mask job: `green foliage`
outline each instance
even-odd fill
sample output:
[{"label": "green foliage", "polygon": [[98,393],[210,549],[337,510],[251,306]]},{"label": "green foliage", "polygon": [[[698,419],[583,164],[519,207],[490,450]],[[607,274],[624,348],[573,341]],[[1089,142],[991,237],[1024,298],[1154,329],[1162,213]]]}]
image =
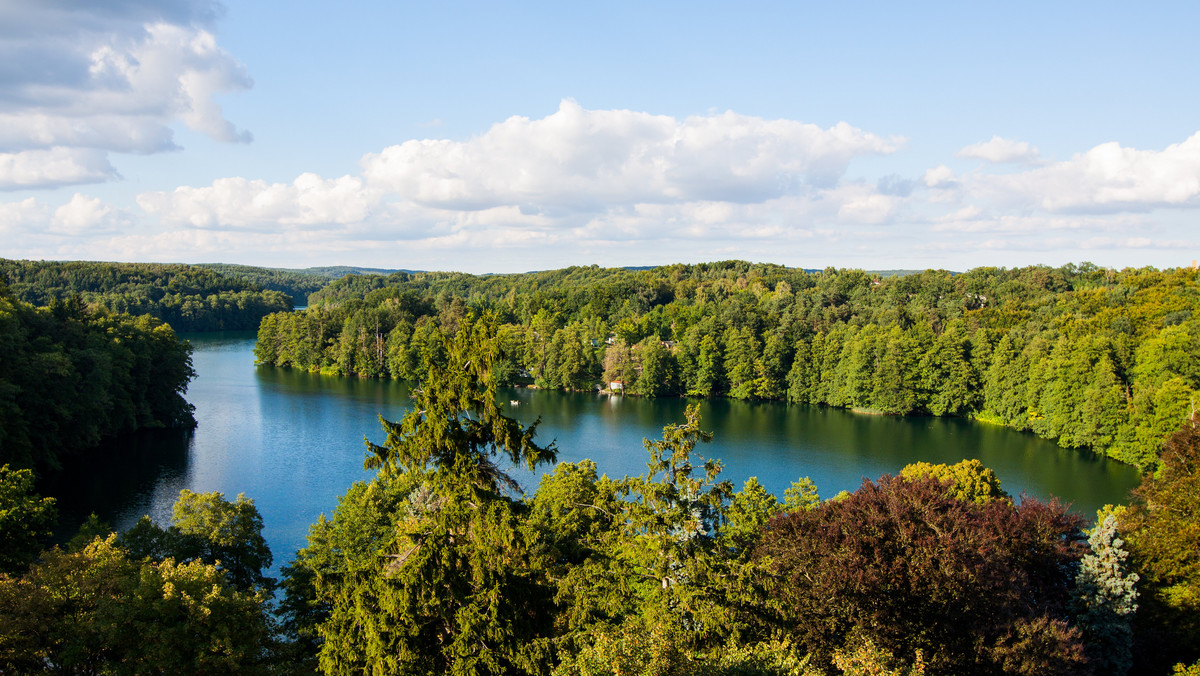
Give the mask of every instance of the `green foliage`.
[{"label": "green foliage", "polygon": [[910,665],[895,657],[892,652],[877,645],[869,636],[857,632],[852,634],[847,646],[834,651],[832,660],[834,666],[847,676],[922,676],[926,671],[922,651],[918,648]]},{"label": "green foliage", "polygon": [[814,482],[809,477],[802,477],[784,491],[785,498],[782,510],[784,512],[793,512],[812,509],[820,503],[818,490]]},{"label": "green foliage", "polygon": [[1134,621],[1136,662],[1139,670],[1164,670],[1173,662],[1194,662],[1200,655],[1200,504],[1200,419],[1194,418],[1168,440],[1163,451],[1161,469],[1156,475],[1147,474],[1134,494],[1135,500],[1120,517],[1119,528],[1125,536],[1132,569],[1139,577],[1139,609]]},{"label": "green foliage", "polygon": [[884,413],[975,416],[1036,433],[1068,447],[1089,447],[1128,463],[1153,469],[1163,440],[1180,424],[1200,383],[1200,288],[1195,270],[1102,270],[1094,266],[984,268],[954,275],[941,271],[878,278],[861,271],[829,269],[816,274],[777,266],[729,261],[641,270],[577,268],[513,275],[474,276],[458,273],[401,273],[343,278],[312,295],[312,307],[303,313],[271,315],[262,322],[256,354],[259,362],[349,375],[423,379],[436,359],[427,354],[431,330],[453,335],[465,320],[492,312],[511,339],[506,383],[528,376],[540,387],[585,390],[619,380],[627,393],[648,396],[720,396],[861,408]]},{"label": "green foliage", "polygon": [[985,467],[976,459],[966,459],[953,465],[920,462],[907,465],[901,470],[900,477],[912,480],[924,477],[931,477],[948,485],[948,494],[960,500],[970,501],[982,504],[994,499],[1007,499],[1011,498],[1002,488],[999,480],[991,469]]},{"label": "green foliage", "polygon": [[95,310],[136,315],[150,315],[182,332],[255,329],[266,314],[292,310],[292,300],[282,292],[264,289],[244,275],[225,276],[214,270],[197,266],[136,263],[21,261],[0,259],[0,281],[6,280],[14,296],[33,305],[52,306],[57,303],[75,303]]},{"label": "green foliage", "polygon": [[325,673],[439,673],[462,674],[543,673],[549,670],[552,594],[541,572],[545,564],[523,519],[526,507],[501,493],[510,483],[493,458],[532,467],[554,460],[555,448],[534,443],[535,430],[503,415],[497,404],[493,369],[502,356],[493,331],[482,322],[465,327],[447,349],[446,367],[435,367],[418,392],[413,411],[398,423],[383,422],[388,437],[383,445],[370,444],[366,465],[380,471],[371,483],[357,486],[344,496],[333,519],[313,526],[308,545],[290,569],[286,587],[294,594],[291,623],[310,636],[314,624],[319,638],[319,664]]},{"label": "green foliage", "polygon": [[31,470],[14,470],[4,464],[0,469],[0,573],[15,574],[23,572],[37,557],[41,550],[40,543],[51,534],[51,530],[56,518],[55,499],[43,498],[34,493],[34,478]]},{"label": "green foliage", "polygon": [[7,673],[78,673],[101,674],[151,673],[196,674],[266,674],[273,659],[272,624],[263,595],[236,590],[215,567],[198,562],[178,564],[169,559],[159,562],[130,560],[111,534],[107,539],[97,538],[78,552],[49,551],[21,579],[0,575],[0,671]]},{"label": "green foliage", "polygon": [[228,502],[220,492],[196,493],[184,488],[173,507],[172,524],[164,530],[145,517],[119,536],[119,543],[133,559],[159,561],[170,559],[181,562],[200,561],[213,566],[224,573],[228,581],[239,589],[270,589],[274,582],[264,575],[264,570],[270,567],[273,557],[262,535],[263,521],[252,501],[240,494],[234,502]]},{"label": "green foliage", "polygon": [[75,303],[60,303],[51,308],[35,308],[12,298],[0,287],[0,384],[0,462],[26,467],[57,468],[70,456],[97,445],[102,440],[143,428],[194,425],[191,406],[182,397],[193,374],[190,345],[178,339],[171,329],[152,318],[92,312]]},{"label": "green foliage", "polygon": [[393,270],[376,270],[356,268],[329,268],[283,269],[227,264],[201,264],[194,267],[211,270],[227,278],[240,279],[267,290],[278,291],[290,297],[295,306],[307,306],[309,295],[327,286],[330,282],[347,274],[376,273],[389,273]]},{"label": "green foliage", "polygon": [[754,542],[765,524],[769,519],[783,510],[775,496],[769,493],[758,481],[756,477],[752,477],[744,483],[742,491],[734,494],[726,512],[727,523],[721,532],[735,543],[743,545]]}]

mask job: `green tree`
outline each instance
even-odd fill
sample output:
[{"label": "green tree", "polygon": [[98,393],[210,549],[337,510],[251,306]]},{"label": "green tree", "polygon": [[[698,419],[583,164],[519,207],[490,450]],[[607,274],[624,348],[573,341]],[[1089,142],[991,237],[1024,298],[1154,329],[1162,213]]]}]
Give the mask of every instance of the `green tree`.
[{"label": "green tree", "polygon": [[1141,484],[1134,492],[1135,500],[1121,517],[1118,526],[1125,536],[1133,570],[1139,577],[1139,608],[1134,621],[1137,671],[1163,670],[1174,662],[1193,662],[1200,656],[1200,524],[1200,419],[1195,417],[1166,442],[1158,474],[1145,474]]},{"label": "green tree", "polygon": [[14,470],[4,464],[0,469],[0,573],[16,574],[24,571],[37,557],[41,550],[41,543],[50,536],[52,527],[56,519],[55,499],[43,498],[34,493],[34,478],[31,470]]},{"label": "green tree", "polygon": [[701,339],[697,361],[697,371],[695,381],[687,393],[692,396],[706,397],[715,395],[722,391],[722,385],[725,379],[722,350],[715,337],[711,335],[706,335]]},{"label": "green tree", "polygon": [[677,390],[677,365],[669,349],[664,346],[657,335],[652,335],[640,342],[636,347],[634,353],[641,368],[634,390],[638,394],[645,396],[661,396]]},{"label": "green tree", "polygon": [[[501,356],[490,324],[478,322],[461,330],[447,349],[447,366],[433,367],[419,389],[413,410],[398,423],[383,422],[388,437],[383,445],[370,443],[366,467],[380,470],[375,480],[348,493],[331,522],[319,522],[295,567],[312,569],[316,610],[328,609],[319,625],[321,669],[327,673],[402,673],[501,674],[516,670],[537,673],[548,670],[551,611],[550,592],[538,571],[542,569],[520,517],[523,506],[501,493],[511,482],[494,460],[501,459],[531,468],[554,459],[555,448],[534,443],[535,431],[500,413],[492,370]],[[296,603],[300,608],[314,609],[313,603]]]},{"label": "green tree", "polygon": [[272,565],[273,557],[262,533],[263,522],[252,500],[240,494],[234,502],[228,502],[220,492],[196,493],[184,488],[173,507],[172,524],[164,529],[153,523],[149,517],[144,517],[131,528],[120,535],[119,542],[133,559],[159,561],[170,559],[181,562],[199,561],[215,566],[225,574],[230,583],[241,589],[270,589],[274,582],[263,573]]},{"label": "green tree", "polygon": [[169,559],[159,562],[130,560],[113,535],[96,539],[76,553],[52,549],[20,579],[0,574],[0,671],[7,673],[47,673],[132,674],[148,673],[199,674],[267,674],[274,659],[273,628],[264,594],[234,589],[216,567],[198,562],[178,564]]}]

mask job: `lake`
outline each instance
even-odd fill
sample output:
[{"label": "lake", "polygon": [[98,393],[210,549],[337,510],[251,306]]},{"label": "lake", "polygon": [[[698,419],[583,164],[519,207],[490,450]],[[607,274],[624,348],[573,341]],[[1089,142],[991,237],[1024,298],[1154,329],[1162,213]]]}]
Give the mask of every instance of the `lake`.
[{"label": "lake", "polygon": [[[410,387],[402,382],[331,377],[253,364],[254,333],[190,334],[196,376],[186,397],[196,408],[197,429],[189,432],[153,431],[123,439],[47,483],[41,490],[59,498],[62,531],[72,530],[92,511],[116,528],[127,528],[145,513],[165,525],[180,489],[223,492],[229,500],[241,493],[253,498],[264,520],[264,534],[275,556],[275,571],[304,545],[308,527],[323,513],[331,513],[339,497],[353,482],[371,478],[362,468],[365,436],[382,443],[378,415],[397,420],[409,409]],[[1135,469],[1088,453],[1065,450],[1033,435],[961,419],[873,416],[820,407],[710,399],[701,403],[702,428],[714,432],[714,442],[700,447],[702,455],[721,459],[736,489],[751,475],[778,496],[798,477],[810,476],[826,498],[914,462],[952,463],[974,457],[996,472],[1007,492],[1045,498],[1056,496],[1090,519],[1103,504],[1124,502],[1139,478]],[[617,476],[645,473],[648,456],[641,440],[660,438],[663,426],[682,421],[687,401],[513,389],[500,393],[508,413],[528,424],[540,417],[539,440],[556,440],[560,462],[593,458],[602,473]],[[538,477],[526,471],[513,472],[532,493]],[[111,461],[115,452],[129,460]]]}]

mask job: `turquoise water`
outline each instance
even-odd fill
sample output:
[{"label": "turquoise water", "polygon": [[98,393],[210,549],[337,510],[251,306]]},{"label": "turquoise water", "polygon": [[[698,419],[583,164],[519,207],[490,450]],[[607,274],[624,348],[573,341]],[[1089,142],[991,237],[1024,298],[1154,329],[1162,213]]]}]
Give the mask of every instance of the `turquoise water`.
[{"label": "turquoise water", "polygon": [[[121,440],[116,451],[133,460],[114,461],[104,451],[48,484],[44,491],[59,497],[64,529],[70,529],[93,511],[117,528],[130,527],[143,513],[165,523],[180,489],[224,492],[229,499],[242,492],[256,501],[278,568],[303,544],[309,525],[336,506],[337,499],[352,483],[372,476],[362,469],[365,437],[382,442],[378,415],[397,420],[408,410],[410,389],[406,383],[330,377],[253,364],[253,334],[193,334],[195,377],[186,398],[196,406],[197,429],[189,433],[158,431]],[[953,463],[971,457],[994,469],[1010,494],[1060,498],[1088,518],[1103,504],[1124,502],[1139,478],[1134,469],[1090,454],[1064,450],[1032,435],[960,419],[883,417],[817,407],[714,400],[701,403],[702,427],[715,433],[714,442],[700,447],[704,456],[720,458],[736,488],[752,475],[778,496],[795,478],[810,476],[826,498],[917,461]],[[510,414],[527,423],[541,417],[540,439],[557,441],[560,461],[595,460],[601,472],[614,476],[644,473],[647,458],[642,439],[660,437],[663,426],[681,421],[687,401],[510,389],[500,394]],[[537,476],[514,470],[529,492],[536,488]]]}]

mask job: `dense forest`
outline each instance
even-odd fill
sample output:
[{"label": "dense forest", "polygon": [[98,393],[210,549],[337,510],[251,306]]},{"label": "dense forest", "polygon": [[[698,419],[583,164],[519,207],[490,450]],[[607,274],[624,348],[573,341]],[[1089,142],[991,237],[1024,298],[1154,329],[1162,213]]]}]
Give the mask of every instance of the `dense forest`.
[{"label": "dense forest", "polygon": [[1154,468],[1164,439],[1194,410],[1194,394],[1200,385],[1200,277],[1195,269],[1105,269],[1090,265],[1009,269],[981,268],[958,274],[941,271],[889,276],[836,268],[813,273],[778,266],[733,261],[642,270],[578,268],[528,274],[479,276],[457,273],[403,273],[344,277],[312,295],[306,312],[267,315],[259,328],[258,362],[336,374],[419,380],[444,359],[438,340],[486,313],[500,319],[499,335],[510,358],[497,375],[502,382],[575,390],[608,387],[643,396],[723,396],[847,407],[880,413],[967,416],[1030,431],[1068,447],[1086,447],[1141,468]]},{"label": "dense forest", "polygon": [[0,282],[0,463],[23,467],[54,468],[105,439],[148,427],[193,426],[192,407],[182,397],[192,376],[190,345],[178,339],[170,327],[152,317],[113,313],[102,307],[87,308],[77,295],[61,301],[51,297],[49,307],[38,308],[19,300]]},{"label": "dense forest", "polygon": [[106,309],[111,312],[153,316],[180,332],[256,329],[263,316],[275,312],[291,311],[293,304],[291,298],[280,291],[265,289],[255,282],[195,266],[169,264],[24,261],[0,259],[0,281],[7,283],[13,295],[24,302],[42,306],[78,295],[86,306]]},{"label": "dense forest", "polygon": [[291,297],[295,306],[307,306],[308,295],[326,286],[332,281],[348,275],[369,274],[389,274],[397,271],[382,269],[341,266],[318,267],[299,269],[290,269],[268,268],[229,264],[200,264],[195,267],[211,270],[228,277],[241,279],[257,285],[264,289],[279,291]]},{"label": "dense forest", "polygon": [[[722,477],[720,462],[702,455],[707,435],[694,407],[646,445],[647,473],[617,479],[598,475],[591,461],[554,465],[558,449],[503,413],[497,402],[497,376],[509,369],[499,325],[477,321],[435,341],[442,358],[431,363],[408,416],[384,423],[385,443],[368,445],[366,465],[376,476],[348,488],[332,515],[311,526],[308,542],[275,582],[263,575],[272,562],[252,500],[183,491],[167,526],[145,520],[116,535],[93,519],[67,547],[39,550],[53,504],[32,494],[28,473],[0,468],[0,531],[7,544],[0,574],[0,672],[113,673],[537,674],[562,676],[723,674],[745,676],[1008,674],[1196,674],[1200,668],[1200,489],[1200,418],[1184,421],[1164,446],[1159,473],[1146,475],[1130,505],[1104,509],[1091,529],[1059,504],[1010,498],[991,471],[968,460],[953,466],[917,464],[823,501],[811,481],[798,479],[779,501],[751,478],[738,490]],[[533,495],[516,494],[501,467],[509,463],[547,470]]]}]

